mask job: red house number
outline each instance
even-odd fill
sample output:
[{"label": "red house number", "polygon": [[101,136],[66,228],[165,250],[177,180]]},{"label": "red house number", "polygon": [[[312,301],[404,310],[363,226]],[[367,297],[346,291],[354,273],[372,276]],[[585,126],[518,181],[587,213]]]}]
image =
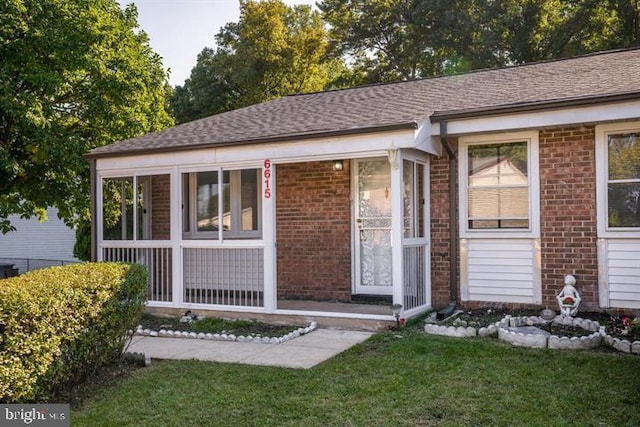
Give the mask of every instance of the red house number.
[{"label": "red house number", "polygon": [[263,174],[265,187],[264,185],[264,198],[270,198],[271,196],[270,180],[271,174],[271,164],[269,159],[264,160],[264,169]]}]

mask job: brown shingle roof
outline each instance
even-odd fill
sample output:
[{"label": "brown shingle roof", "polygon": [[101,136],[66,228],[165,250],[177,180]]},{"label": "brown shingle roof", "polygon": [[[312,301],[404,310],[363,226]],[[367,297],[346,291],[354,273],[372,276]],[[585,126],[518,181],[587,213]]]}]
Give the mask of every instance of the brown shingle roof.
[{"label": "brown shingle roof", "polygon": [[485,114],[493,110],[530,105],[545,108],[554,103],[571,101],[584,102],[598,98],[625,95],[640,99],[640,48],[600,53],[572,58],[421,80],[366,86],[349,89],[289,96],[182,124],[162,131],[141,136],[92,150],[88,157],[108,157],[143,151],[175,151],[210,146],[308,138],[324,134],[344,134],[405,127],[415,127],[416,123],[428,119],[435,111],[444,115],[467,111],[481,111]]}]

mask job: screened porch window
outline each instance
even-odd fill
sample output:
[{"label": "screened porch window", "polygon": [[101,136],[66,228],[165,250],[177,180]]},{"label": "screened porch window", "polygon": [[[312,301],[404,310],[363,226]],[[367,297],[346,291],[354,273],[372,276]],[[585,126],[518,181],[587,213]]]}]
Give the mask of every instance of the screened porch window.
[{"label": "screened porch window", "polygon": [[102,182],[102,228],[103,240],[170,240],[170,176],[166,175],[131,176],[127,177],[104,178]]},{"label": "screened porch window", "polygon": [[405,159],[403,162],[403,211],[404,231],[403,236],[406,238],[425,238],[425,165],[417,162]]},{"label": "screened porch window", "polygon": [[230,238],[261,238],[260,209],[260,176],[259,169],[244,169],[242,170],[216,170],[182,174],[183,192],[183,233],[185,238],[205,238],[209,239]]},{"label": "screened porch window", "polygon": [[125,177],[123,178],[116,178],[104,179],[102,188],[103,198],[103,240],[133,240],[133,222],[134,218],[133,209],[134,200],[133,183],[133,177]]},{"label": "screened porch window", "polygon": [[607,140],[607,194],[608,216],[608,228],[640,228],[640,132],[623,133],[609,134]]},{"label": "screened porch window", "polygon": [[530,225],[529,216],[530,193],[528,173],[528,145],[526,141],[494,144],[477,144],[469,145],[467,149],[467,217],[469,229],[528,229]]}]

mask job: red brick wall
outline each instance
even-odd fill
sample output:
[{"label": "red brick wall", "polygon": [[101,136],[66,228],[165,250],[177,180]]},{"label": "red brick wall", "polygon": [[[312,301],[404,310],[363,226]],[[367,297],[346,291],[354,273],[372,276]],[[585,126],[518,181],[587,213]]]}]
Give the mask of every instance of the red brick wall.
[{"label": "red brick wall", "polygon": [[[450,244],[450,231],[451,227],[449,214],[450,206],[449,188],[450,183],[449,166],[449,156],[445,154],[440,157],[432,157],[430,164],[431,241],[431,281],[432,307],[439,308],[450,302],[450,263],[451,259]],[[450,144],[457,150],[457,141]],[[457,221],[452,225],[457,228]]]},{"label": "red brick wall", "polygon": [[151,222],[152,234],[151,238],[154,240],[170,240],[170,175],[155,175],[151,177],[152,182],[151,187],[152,198],[151,203]]},{"label": "red brick wall", "polygon": [[276,165],[277,283],[279,298],[310,298],[320,300],[330,300],[349,301],[351,296],[350,175],[349,163],[344,161],[344,171],[333,171],[331,161]]},{"label": "red brick wall", "polygon": [[540,131],[539,139],[541,218],[542,295],[544,304],[556,306],[555,296],[561,289],[565,274],[573,274],[577,281],[576,287],[581,294],[582,300],[581,308],[598,310],[598,283],[597,240],[595,154],[595,127],[588,127],[566,128]]}]

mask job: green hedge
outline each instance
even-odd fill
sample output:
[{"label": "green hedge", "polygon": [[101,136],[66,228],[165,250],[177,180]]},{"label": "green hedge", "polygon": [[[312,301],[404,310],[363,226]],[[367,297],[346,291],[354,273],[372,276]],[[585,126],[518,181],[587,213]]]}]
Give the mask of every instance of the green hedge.
[{"label": "green hedge", "polygon": [[147,285],[147,272],[143,266],[132,264],[104,263],[85,263],[30,272],[18,277],[0,280],[0,402],[6,403],[31,402],[45,402],[55,397],[57,393],[83,380],[105,364],[112,362],[120,357],[128,337],[127,331],[134,328],[139,317],[144,309]]}]

